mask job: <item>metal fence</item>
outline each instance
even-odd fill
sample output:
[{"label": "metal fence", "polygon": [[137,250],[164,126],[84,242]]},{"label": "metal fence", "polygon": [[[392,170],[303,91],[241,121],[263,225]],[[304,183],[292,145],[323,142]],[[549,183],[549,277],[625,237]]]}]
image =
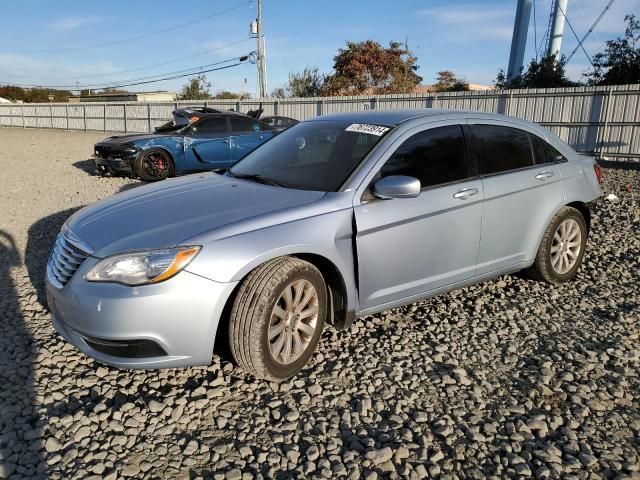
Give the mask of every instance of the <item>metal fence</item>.
[{"label": "metal fence", "polygon": [[148,132],[171,118],[171,112],[176,108],[190,106],[207,106],[244,112],[258,108],[264,108],[264,115],[282,115],[302,120],[324,114],[375,109],[422,108],[447,108],[502,113],[536,122],[552,130],[577,150],[607,157],[640,158],[640,84],[604,87],[588,87],[474,92],[334,97],[270,99],[237,101],[233,100],[186,101],[166,103],[129,103],[45,104],[12,104],[0,105],[0,126],[24,127],[113,132]]}]

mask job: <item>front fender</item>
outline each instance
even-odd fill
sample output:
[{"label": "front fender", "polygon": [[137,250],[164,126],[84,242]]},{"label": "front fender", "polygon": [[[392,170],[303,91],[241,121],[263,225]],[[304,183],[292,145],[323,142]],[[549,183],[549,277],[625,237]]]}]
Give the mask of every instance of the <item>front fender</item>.
[{"label": "front fender", "polygon": [[183,138],[180,136],[159,136],[157,137],[149,138],[137,141],[134,144],[143,151],[153,148],[159,148],[167,152],[173,160],[176,169],[179,169],[180,165],[184,158],[184,153]]},{"label": "front fender", "polygon": [[342,275],[347,291],[348,309],[356,309],[357,301],[353,248],[352,213],[351,209],[345,209],[250,231],[236,235],[207,242],[205,238],[191,241],[204,245],[201,252],[185,270],[217,282],[236,282],[241,280],[251,271],[268,260],[282,256],[307,254],[320,256],[331,262]]}]

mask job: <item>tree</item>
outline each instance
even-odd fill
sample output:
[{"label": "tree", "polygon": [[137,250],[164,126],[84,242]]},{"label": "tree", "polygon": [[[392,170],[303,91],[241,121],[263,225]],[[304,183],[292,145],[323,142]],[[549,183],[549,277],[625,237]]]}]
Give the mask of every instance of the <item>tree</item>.
[{"label": "tree", "polygon": [[291,97],[313,97],[320,96],[325,83],[326,75],[320,73],[318,68],[305,67],[305,69],[301,72],[290,72],[288,78],[288,85],[285,87]]},{"label": "tree", "polygon": [[453,72],[448,70],[438,72],[437,82],[432,86],[432,90],[439,92],[444,92],[467,91],[469,90],[468,84],[461,79],[457,78]]},{"label": "tree", "polygon": [[334,59],[334,73],[326,78],[324,93],[331,95],[384,94],[391,93],[409,93],[422,79],[416,72],[419,68],[416,64],[417,59],[407,46],[400,43],[392,41],[387,49],[371,39],[363,42],[347,42],[346,48],[340,49]]},{"label": "tree", "polygon": [[284,98],[288,95],[285,94],[287,93],[285,87],[278,87],[272,91],[270,96],[273,98]]},{"label": "tree", "polygon": [[305,67],[303,71],[299,72],[290,72],[288,76],[288,81],[284,86],[277,88],[272,91],[271,96],[275,98],[296,97],[313,97],[322,95],[324,88],[326,79],[326,75],[319,72],[318,67]]},{"label": "tree", "polygon": [[[22,101],[26,103],[46,103],[51,101],[56,102],[67,102],[72,93],[67,90],[60,90],[48,88],[31,88],[27,89],[15,86],[2,86],[0,89],[0,97],[6,98],[13,101]],[[53,96],[53,100],[49,99]]]},{"label": "tree", "polygon": [[177,96],[177,100],[202,100],[211,98],[210,90],[211,86],[211,82],[208,82],[205,74],[199,74],[190,79],[188,83],[183,86],[180,92]]},{"label": "tree", "polygon": [[237,99],[241,100],[246,98],[250,98],[250,94],[242,92],[238,93],[233,92],[225,90],[224,90],[217,92],[214,98],[219,99]]},{"label": "tree", "polygon": [[633,15],[625,15],[625,21],[627,25],[624,38],[619,38],[607,41],[605,51],[594,56],[593,60],[594,70],[585,75],[588,79],[588,83],[592,85],[640,84],[640,21]]},{"label": "tree", "polygon": [[547,55],[540,58],[540,60],[532,59],[527,68],[518,77],[508,80],[505,75],[503,69],[499,72],[494,83],[497,89],[530,88],[546,88],[569,87],[578,85],[566,77],[565,68],[565,60],[563,55],[558,61],[556,55]]}]

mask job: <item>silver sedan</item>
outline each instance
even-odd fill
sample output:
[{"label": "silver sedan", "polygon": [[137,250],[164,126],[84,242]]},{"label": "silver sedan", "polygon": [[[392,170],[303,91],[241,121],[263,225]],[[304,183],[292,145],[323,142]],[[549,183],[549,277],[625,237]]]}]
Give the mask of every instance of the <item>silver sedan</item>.
[{"label": "silver sedan", "polygon": [[585,251],[590,220],[589,203],[601,196],[599,167],[592,158],[580,156],[551,132],[533,124],[497,114],[428,110],[371,111],[321,117],[295,125],[255,150],[226,172],[198,174],[126,191],[80,210],[66,222],[54,246],[47,268],[47,293],[55,327],[70,343],[102,363],[127,368],[154,368],[210,364],[216,335],[225,331],[235,362],[249,372],[261,378],[282,379],[298,373],[313,354],[325,324],[347,329],[354,319],[525,268],[534,278],[553,283],[568,281],[576,275]]}]

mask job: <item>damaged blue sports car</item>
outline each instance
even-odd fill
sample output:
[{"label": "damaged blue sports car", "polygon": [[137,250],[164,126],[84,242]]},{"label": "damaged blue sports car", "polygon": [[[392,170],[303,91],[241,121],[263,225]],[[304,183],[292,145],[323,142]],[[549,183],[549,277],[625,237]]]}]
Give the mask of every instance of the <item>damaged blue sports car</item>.
[{"label": "damaged blue sports car", "polygon": [[228,168],[278,132],[273,126],[244,114],[230,111],[220,111],[208,108],[174,110],[172,120],[157,128],[155,133],[112,136],[96,144],[94,148],[94,162],[101,173],[122,173],[138,177],[147,182],[163,180],[177,174]]}]

